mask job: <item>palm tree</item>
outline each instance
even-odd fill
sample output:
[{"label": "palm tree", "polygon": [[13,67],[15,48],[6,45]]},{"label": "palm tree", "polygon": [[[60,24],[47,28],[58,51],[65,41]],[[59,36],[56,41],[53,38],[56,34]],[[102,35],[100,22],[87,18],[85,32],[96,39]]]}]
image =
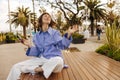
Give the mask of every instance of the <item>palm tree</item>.
[{"label": "palm tree", "polygon": [[[26,37],[26,27],[28,27],[29,23],[29,15],[33,16],[35,14],[31,13],[31,12],[28,7],[26,8],[25,9],[22,5],[22,7],[18,7],[17,11],[15,12],[11,12],[10,16],[11,15],[12,16],[11,23],[12,24],[14,24],[16,28],[17,27],[20,25],[23,27],[23,34],[25,39]],[[30,18],[32,19],[34,18]],[[34,20],[30,20],[32,21]]]},{"label": "palm tree", "polygon": [[90,13],[88,14],[90,14],[89,18],[91,22],[90,26],[91,28],[91,34],[93,37],[94,33],[94,22],[96,19],[96,21],[101,19],[105,19],[106,15],[106,13],[104,12],[106,12],[104,8],[100,7],[104,5],[99,3],[101,2],[98,0],[86,0],[84,1],[83,1],[86,6],[87,6],[90,11]]}]

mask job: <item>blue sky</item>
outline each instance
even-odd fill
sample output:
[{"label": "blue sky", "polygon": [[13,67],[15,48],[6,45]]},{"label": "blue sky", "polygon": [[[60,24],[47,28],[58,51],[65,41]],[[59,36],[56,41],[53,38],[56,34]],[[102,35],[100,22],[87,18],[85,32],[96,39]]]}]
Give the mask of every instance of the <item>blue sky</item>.
[{"label": "blue sky", "polygon": [[[8,20],[8,2],[7,1],[9,0],[0,0],[0,32],[2,32],[9,31],[9,27],[8,23],[5,22]],[[28,7],[29,7],[32,12],[32,0],[10,0],[10,7],[11,11],[17,10],[15,9],[19,6],[25,5],[23,6]],[[40,15],[38,9],[39,11],[39,6],[37,2],[35,2],[35,5],[36,11],[38,14],[39,15]],[[107,3],[107,0],[101,0],[102,3]],[[46,11],[51,13],[51,10],[50,9],[46,9],[48,10]],[[12,26],[12,29],[15,30],[14,26]],[[48,8],[48,6],[45,7]],[[17,28],[20,29],[22,28]]]}]

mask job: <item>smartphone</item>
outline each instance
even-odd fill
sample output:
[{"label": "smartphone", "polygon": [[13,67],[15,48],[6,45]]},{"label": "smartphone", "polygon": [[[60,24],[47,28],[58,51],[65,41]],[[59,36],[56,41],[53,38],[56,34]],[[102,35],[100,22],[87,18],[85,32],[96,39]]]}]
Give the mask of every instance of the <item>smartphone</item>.
[{"label": "smartphone", "polygon": [[19,35],[17,35],[17,38],[21,41],[19,42],[23,43],[23,38]]}]

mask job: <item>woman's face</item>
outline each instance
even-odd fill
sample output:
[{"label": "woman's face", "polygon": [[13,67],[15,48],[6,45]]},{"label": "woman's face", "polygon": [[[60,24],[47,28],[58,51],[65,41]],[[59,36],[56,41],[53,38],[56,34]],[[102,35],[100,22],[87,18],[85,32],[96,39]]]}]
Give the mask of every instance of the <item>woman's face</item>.
[{"label": "woman's face", "polygon": [[50,24],[51,20],[51,19],[50,15],[46,14],[45,13],[42,17],[42,23],[45,24]]}]

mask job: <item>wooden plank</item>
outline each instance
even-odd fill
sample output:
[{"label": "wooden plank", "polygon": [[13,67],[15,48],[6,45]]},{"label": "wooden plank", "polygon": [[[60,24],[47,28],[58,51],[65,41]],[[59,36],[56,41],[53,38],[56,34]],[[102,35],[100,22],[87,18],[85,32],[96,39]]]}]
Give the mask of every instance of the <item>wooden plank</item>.
[{"label": "wooden plank", "polygon": [[[75,57],[71,56],[70,53],[66,53],[67,57],[68,55],[69,61],[71,64],[72,70],[75,76],[73,77],[76,77],[77,80],[82,80],[83,78],[87,80],[87,76],[86,78],[84,74],[78,66],[78,64],[77,66],[78,61],[75,61]],[[92,79],[92,78],[91,77],[91,79]]]},{"label": "wooden plank", "polygon": [[[58,73],[58,80],[63,80],[63,76],[62,75],[63,71],[64,71],[63,69],[62,72]],[[66,71],[67,70],[65,70],[65,71]]]},{"label": "wooden plank", "polygon": [[[70,79],[66,79],[69,80],[75,80],[74,75],[72,71],[71,67],[69,63],[69,60],[66,58],[69,56],[65,55],[67,53],[63,53],[64,55],[64,61],[66,65],[67,63],[68,67],[66,70],[66,71],[68,75],[68,78]],[[65,75],[64,76],[64,72],[63,74],[62,72],[63,76],[64,79],[62,80],[66,80]]]},{"label": "wooden plank", "polygon": [[57,74],[59,73],[52,73],[48,79],[49,80],[57,80],[58,79]]},{"label": "wooden plank", "polygon": [[38,78],[38,80],[46,80],[45,77],[44,78],[42,71],[40,74],[39,72],[36,76],[35,74],[35,78]]},{"label": "wooden plank", "polygon": [[69,80],[69,77],[67,71],[65,69],[62,71],[62,75],[63,79],[61,80]]},{"label": "wooden plank", "polygon": [[[116,65],[114,65],[111,63],[110,63],[107,61],[103,59],[101,59],[105,61],[102,61],[102,65],[106,68],[111,72],[115,74],[120,77],[120,67]],[[94,60],[96,60],[95,58]],[[113,61],[114,61],[114,60],[113,59]],[[100,62],[99,61],[99,63],[100,63]]]},{"label": "wooden plank", "polygon": [[22,80],[23,80],[26,75],[23,73],[21,73],[20,78]]},{"label": "wooden plank", "polygon": [[[73,56],[75,60],[75,62],[77,62],[77,64],[76,65],[78,65],[78,68],[81,69],[79,72],[82,72],[80,74],[84,74],[84,75],[82,75],[82,79],[84,80],[84,79],[86,80],[89,79],[89,80],[95,80],[95,78],[90,74],[90,72],[86,69],[85,64],[83,64],[83,62],[78,62],[81,61],[80,57],[77,56],[76,55],[74,55],[74,53],[71,53],[71,56]],[[84,77],[83,77],[84,76]],[[86,77],[85,77],[86,76]],[[87,78],[87,79],[86,78]]]},{"label": "wooden plank", "polygon": [[[76,68],[79,74],[80,76],[81,74],[81,79],[86,80],[88,80],[87,76],[85,75],[83,67],[81,67],[82,65],[83,64],[79,63],[78,59],[80,59],[75,57],[71,54],[75,54],[73,53],[68,53],[69,56],[67,57],[71,58],[74,62],[73,66],[74,65],[76,66],[73,68]],[[70,56],[72,57],[69,57]],[[92,78],[91,77],[91,79],[92,79]]]},{"label": "wooden plank", "polygon": [[[29,75],[29,79],[28,80],[35,80],[34,79],[34,75],[30,74]],[[24,78],[26,79],[26,80],[28,79]]]},{"label": "wooden plank", "polygon": [[96,78],[95,79],[99,79],[98,76],[101,78],[105,80],[108,80],[107,77],[102,74],[101,72],[99,72],[99,70],[96,69],[94,66],[94,64],[91,64],[91,62],[85,58],[85,59],[81,55],[84,55],[82,53],[80,53],[81,55],[78,56],[78,53],[74,55],[77,55],[78,57],[81,56],[81,58],[83,62],[86,63],[86,65],[85,64],[83,64],[85,68],[86,67],[88,69],[89,72],[91,70],[91,75]]},{"label": "wooden plank", "polygon": [[[89,62],[86,61],[85,59],[83,59],[81,56],[76,55],[76,53],[73,53],[73,56],[75,56],[75,58],[80,58],[78,59],[79,63],[81,63],[80,67],[82,65],[83,68],[81,69],[84,70],[85,67],[85,70],[87,70],[96,80],[101,80],[102,79],[103,80],[104,79],[104,80],[109,80],[98,71],[95,68],[93,68],[93,65],[89,64]],[[90,79],[89,77],[88,78]],[[85,73],[87,75],[86,73]],[[98,74],[100,74],[98,75]],[[81,53],[80,53],[81,54]],[[85,71],[84,72],[85,72]],[[100,76],[99,76],[100,75]]]},{"label": "wooden plank", "polygon": [[[103,59],[99,58],[99,55],[98,58],[98,59],[93,58],[95,59],[93,60],[96,61],[100,64],[102,64],[103,67],[107,68],[110,72],[111,73],[112,73],[120,77],[120,73],[119,66],[115,65],[114,65],[111,63],[110,63],[107,61]],[[95,54],[89,55],[92,57],[93,57],[97,55],[97,53]],[[102,60],[102,62],[96,60],[100,59],[98,60]],[[92,56],[92,55],[93,55],[94,56]],[[113,61],[114,61],[114,60],[113,59]]]},{"label": "wooden plank", "polygon": [[120,62],[114,60],[109,58],[106,56],[95,53],[91,54],[94,55],[98,57],[98,59],[104,60],[102,61],[101,62],[107,65],[111,64],[115,66],[113,68],[111,65],[112,69],[114,69],[114,71],[120,72],[120,70],[117,69],[120,69]]},{"label": "wooden plank", "polygon": [[98,55],[98,56],[106,61],[107,61],[112,64],[116,66],[119,66],[119,70],[120,68],[120,62],[110,58],[104,55],[98,54],[94,52],[91,53],[95,54]]},{"label": "wooden plank", "polygon": [[[113,79],[119,79],[119,77],[114,74],[107,69],[101,64],[97,63],[99,62],[94,61],[94,58],[96,58],[97,61],[97,57],[94,56],[94,57],[89,56],[91,55],[87,56],[81,55],[82,56],[86,59],[88,59],[89,62],[94,65],[95,68],[96,66],[96,70],[97,69],[107,77],[107,78],[115,80]],[[100,60],[99,59],[99,61],[100,61]]]},{"label": "wooden plank", "polygon": [[29,80],[31,75],[29,72],[28,75],[27,73],[24,79],[26,80]]},{"label": "wooden plank", "polygon": [[22,74],[21,78],[22,76],[21,80],[27,80],[27,78],[28,80],[27,75],[30,76],[28,74],[30,73],[22,73]]},{"label": "wooden plank", "polygon": [[[66,58],[70,67],[71,67],[71,70],[73,74],[73,77],[74,79],[73,80],[81,80],[82,78],[80,76],[77,69],[75,68],[75,65],[73,64],[75,62],[67,55],[67,53],[65,54],[68,58]],[[69,58],[69,59],[68,59]]]},{"label": "wooden plank", "polygon": [[[101,65],[96,65],[98,64],[94,61],[92,61],[92,58],[85,56],[82,57],[85,58],[89,63],[90,61],[91,66],[92,64],[94,68],[95,68],[100,72],[105,75],[106,75],[106,70],[103,68],[101,68]],[[107,77],[110,76],[108,77],[114,80],[114,78],[109,75],[105,77],[109,78]],[[81,54],[81,56],[82,56],[82,55]]]}]

